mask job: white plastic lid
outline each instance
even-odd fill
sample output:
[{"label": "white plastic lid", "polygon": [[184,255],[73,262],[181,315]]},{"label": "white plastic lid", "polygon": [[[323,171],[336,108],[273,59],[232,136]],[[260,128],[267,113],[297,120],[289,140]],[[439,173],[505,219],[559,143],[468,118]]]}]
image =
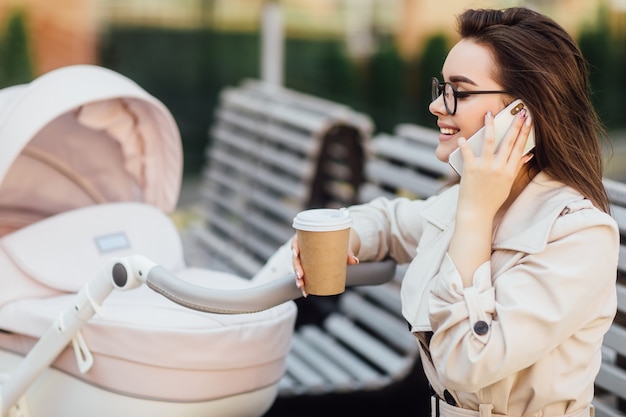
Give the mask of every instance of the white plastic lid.
[{"label": "white plastic lid", "polygon": [[312,209],[303,211],[297,214],[293,221],[292,227],[298,230],[320,232],[340,230],[348,228],[352,225],[352,220],[349,214],[349,210],[345,208],[339,209]]}]

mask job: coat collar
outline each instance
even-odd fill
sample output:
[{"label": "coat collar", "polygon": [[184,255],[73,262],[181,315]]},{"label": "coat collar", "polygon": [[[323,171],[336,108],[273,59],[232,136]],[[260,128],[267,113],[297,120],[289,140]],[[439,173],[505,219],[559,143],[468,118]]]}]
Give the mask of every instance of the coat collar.
[{"label": "coat collar", "polygon": [[[540,171],[524,189],[505,214],[499,227],[495,232],[493,243],[493,249],[507,249],[532,253],[540,252],[545,248],[551,227],[555,220],[564,210],[575,202],[580,205],[591,208],[591,202],[584,199],[582,195],[570,187],[554,179]],[[458,185],[454,185],[440,194],[437,198],[432,199],[422,212],[423,217],[429,222],[443,231],[454,227],[458,195]]]},{"label": "coat collar", "polygon": [[[546,247],[553,224],[561,213],[592,207],[591,203],[571,188],[543,173],[539,173],[524,189],[508,210],[502,220],[500,227],[495,231],[492,249],[507,249],[529,253],[539,253]],[[412,326],[412,332],[431,331],[428,296],[448,246],[454,229],[459,186],[455,185],[428,200],[421,213],[426,221],[440,230],[439,237],[431,240],[432,246],[423,248],[422,255],[415,258],[409,267],[402,283],[401,297],[403,315]],[[435,252],[427,252],[430,248]]]},{"label": "coat collar", "polygon": [[592,208],[592,203],[586,199],[577,191],[559,181],[553,179],[541,171],[522,192],[506,213],[495,235],[493,249],[508,249],[532,253],[537,253],[544,250],[548,241],[548,236],[555,221],[561,214],[581,208]]}]

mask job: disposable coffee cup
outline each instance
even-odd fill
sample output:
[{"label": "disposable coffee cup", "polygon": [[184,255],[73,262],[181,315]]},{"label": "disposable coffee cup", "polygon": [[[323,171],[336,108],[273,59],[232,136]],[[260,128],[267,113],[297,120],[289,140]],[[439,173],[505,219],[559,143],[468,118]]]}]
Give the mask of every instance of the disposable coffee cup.
[{"label": "disposable coffee cup", "polygon": [[312,209],[303,211],[297,214],[293,221],[293,227],[296,231],[300,250],[300,259],[304,272],[305,290],[307,294],[320,295],[336,295],[345,291],[348,247],[352,220],[347,209]]}]

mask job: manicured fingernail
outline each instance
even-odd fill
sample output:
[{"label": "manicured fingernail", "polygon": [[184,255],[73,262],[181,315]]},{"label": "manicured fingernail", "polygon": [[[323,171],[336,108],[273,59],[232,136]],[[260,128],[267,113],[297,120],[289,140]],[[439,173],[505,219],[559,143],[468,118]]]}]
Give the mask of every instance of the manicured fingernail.
[{"label": "manicured fingernail", "polygon": [[295,257],[298,257],[298,253],[296,252],[295,248],[291,248],[292,255]]},{"label": "manicured fingernail", "polygon": [[534,156],[535,155],[531,153],[530,152],[527,156],[526,160],[524,162],[525,164],[532,160]]},{"label": "manicured fingernail", "polygon": [[301,290],[301,291],[304,298],[307,298],[308,295],[304,289],[303,287]]},{"label": "manicured fingernail", "polygon": [[486,114],[486,118],[489,119],[491,119],[493,116],[491,111],[488,111]]},{"label": "manicured fingernail", "polygon": [[353,255],[352,258],[353,256],[354,261],[356,261],[356,264],[359,264],[360,261],[359,260],[356,256]]},{"label": "manicured fingernail", "polygon": [[526,109],[522,109],[519,114],[520,115],[518,115],[520,119],[524,119],[526,117],[527,113]]},{"label": "manicured fingernail", "polygon": [[527,118],[526,117],[525,125],[530,126],[532,122],[531,120],[531,116],[529,114]]},{"label": "manicured fingernail", "polygon": [[295,275],[297,280],[298,280],[302,277],[301,276],[299,271],[295,271]]}]

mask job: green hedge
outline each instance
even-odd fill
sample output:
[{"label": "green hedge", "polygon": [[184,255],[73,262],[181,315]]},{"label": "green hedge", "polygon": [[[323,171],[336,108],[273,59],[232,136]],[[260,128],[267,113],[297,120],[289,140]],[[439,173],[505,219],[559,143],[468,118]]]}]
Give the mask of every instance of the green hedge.
[{"label": "green hedge", "polygon": [[0,33],[0,88],[17,84],[27,83],[32,80],[33,74],[29,43],[27,34],[26,17],[22,11],[18,10],[10,14],[5,28],[4,33]]},{"label": "green hedge", "polygon": [[[259,78],[260,40],[258,34],[217,32],[210,30],[188,30],[121,27],[111,27],[102,35],[99,53],[100,63],[131,78],[162,101],[170,110],[178,123],[183,140],[186,175],[197,175],[204,164],[204,153],[219,93],[225,86],[236,86],[245,78]],[[367,60],[356,61],[350,58],[342,40],[287,39],[285,46],[284,85],[289,88],[345,104],[372,117],[377,131],[392,131],[397,124],[408,122],[434,126],[434,117],[427,111],[430,98],[428,83],[431,76],[438,75],[451,42],[444,34],[435,34],[425,44],[421,55],[410,61],[401,58],[390,36],[379,36],[377,52]],[[625,129],[626,119],[621,115],[626,105],[626,35],[611,32],[606,24],[583,29],[579,38],[581,48],[590,65],[594,101],[608,130]],[[0,38],[0,87],[28,82],[33,78],[33,67],[27,33],[27,18],[23,12],[15,11],[9,17]],[[607,16],[601,15],[598,21],[606,22]]]},{"label": "green hedge", "polygon": [[594,103],[605,125],[611,130],[623,129],[626,125],[626,119],[623,114],[626,103],[626,39],[623,33],[613,34],[607,25],[596,25],[582,30],[578,41],[583,54],[589,63],[590,79]]},{"label": "green hedge", "polygon": [[[259,36],[255,34],[234,34],[207,30],[195,31],[117,27],[109,30],[102,42],[101,64],[131,78],[165,103],[178,121],[183,139],[186,175],[196,175],[202,167],[213,113],[216,108],[219,91],[227,86],[236,86],[245,78],[258,78],[260,63]],[[433,119],[427,109],[429,102],[428,79],[439,72],[446,52],[445,39],[439,34],[428,48],[429,63],[423,65],[418,62],[403,62],[390,38],[381,37],[379,51],[367,61],[355,62],[349,58],[343,42],[332,40],[287,39],[285,46],[284,85],[289,88],[345,104],[372,117],[378,131],[391,131],[396,124],[404,122],[432,123]]]}]

